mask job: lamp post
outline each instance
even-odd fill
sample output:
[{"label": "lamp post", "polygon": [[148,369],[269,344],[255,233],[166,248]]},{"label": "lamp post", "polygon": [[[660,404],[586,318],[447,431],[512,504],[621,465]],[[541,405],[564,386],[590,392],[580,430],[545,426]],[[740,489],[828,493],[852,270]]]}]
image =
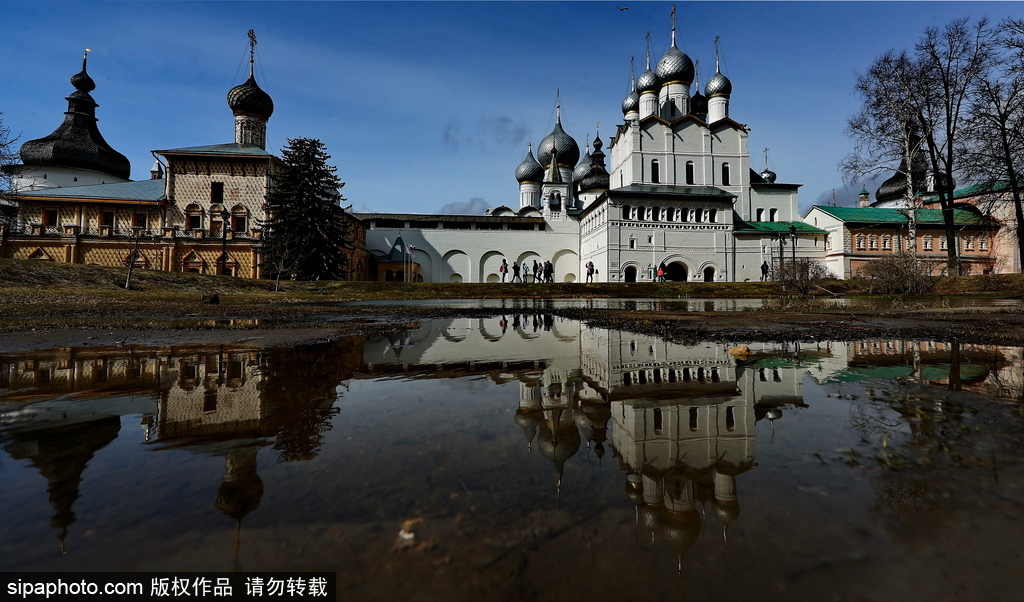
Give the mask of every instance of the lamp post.
[{"label": "lamp post", "polygon": [[796,264],[796,246],[797,240],[796,235],[797,229],[795,225],[790,225],[790,231],[792,246],[791,254],[792,260],[792,267],[795,268]]}]

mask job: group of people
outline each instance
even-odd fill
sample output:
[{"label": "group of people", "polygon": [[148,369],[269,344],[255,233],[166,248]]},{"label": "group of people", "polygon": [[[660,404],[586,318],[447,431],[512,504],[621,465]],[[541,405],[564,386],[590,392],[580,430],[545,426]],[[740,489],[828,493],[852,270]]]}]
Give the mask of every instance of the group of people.
[{"label": "group of people", "polygon": [[[529,262],[525,260],[520,264],[514,261],[511,266],[512,276],[510,282],[516,282],[525,283],[530,282],[531,273],[534,283],[540,282],[549,283],[554,283],[554,271],[553,264],[549,261],[540,262],[534,260],[531,267]],[[506,259],[502,259],[502,263],[499,269],[501,275],[502,283],[506,282],[506,277],[509,273],[510,267]]]},{"label": "group of people", "polygon": [[[528,314],[520,316],[519,314],[513,314],[513,319],[511,325],[516,331],[529,329],[532,316],[532,327],[534,334],[540,329],[546,331],[551,331],[554,323],[554,316],[551,314]],[[499,321],[499,325],[503,335],[506,334],[509,323],[506,315],[503,315]]]}]

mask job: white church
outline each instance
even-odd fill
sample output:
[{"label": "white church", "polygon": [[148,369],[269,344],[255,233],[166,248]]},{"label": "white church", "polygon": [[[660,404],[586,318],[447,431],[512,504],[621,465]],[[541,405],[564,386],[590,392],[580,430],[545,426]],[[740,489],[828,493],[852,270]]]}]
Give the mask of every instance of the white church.
[{"label": "white church", "polygon": [[589,262],[595,264],[594,282],[639,282],[656,280],[659,266],[667,281],[756,281],[780,256],[821,259],[824,253],[826,232],[801,221],[798,211],[798,184],[776,183],[776,175],[766,167],[760,174],[751,169],[748,141],[749,128],[729,117],[732,82],[721,72],[716,51],[716,71],[701,91],[692,60],[677,47],[674,24],[669,48],[652,69],[649,51],[646,70],[631,82],[631,89],[622,104],[623,120],[607,143],[609,164],[605,164],[604,142],[598,135],[581,159],[580,144],[564,131],[558,106],[555,127],[533,152],[532,144],[515,172],[520,191],[518,208],[496,207],[481,216],[361,213],[355,215],[368,224],[367,247],[381,269],[396,267],[382,278],[434,282],[500,282],[514,278],[513,264],[553,263],[555,282],[584,282]]}]

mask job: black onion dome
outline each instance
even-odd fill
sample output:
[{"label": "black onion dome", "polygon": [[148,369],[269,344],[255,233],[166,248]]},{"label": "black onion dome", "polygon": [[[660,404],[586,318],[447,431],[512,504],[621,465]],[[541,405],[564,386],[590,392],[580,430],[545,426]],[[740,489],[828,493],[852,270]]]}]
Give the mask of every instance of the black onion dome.
[{"label": "black onion dome", "polygon": [[234,113],[242,113],[254,115],[268,120],[274,111],[274,104],[270,96],[258,86],[251,72],[249,77],[244,83],[234,87],[227,93],[227,103]]},{"label": "black onion dome", "polygon": [[109,174],[125,180],[130,179],[131,166],[129,160],[110,146],[104,139],[98,129],[94,110],[99,106],[88,92],[95,90],[95,81],[86,73],[86,67],[83,60],[83,70],[71,77],[71,82],[77,89],[65,99],[69,102],[64,121],[53,133],[43,138],[27,141],[20,149],[21,162],[27,166],[53,166],[83,169]]},{"label": "black onion dome", "polygon": [[708,98],[716,96],[721,96],[730,97],[732,90],[732,85],[729,79],[719,71],[707,82],[705,89],[705,93]]},{"label": "black onion dome", "polygon": [[684,84],[689,84],[693,81],[694,73],[694,65],[691,59],[673,44],[669,49],[661,58],[656,66],[655,73],[659,80],[662,84],[673,82],[680,82]]},{"label": "black onion dome", "polygon": [[708,101],[706,97],[698,91],[698,92],[691,97],[690,102],[690,112],[695,115],[706,115],[708,111]]},{"label": "black onion dome", "polygon": [[622,111],[624,115],[630,112],[637,111],[639,107],[639,96],[636,90],[632,90],[622,102]]},{"label": "black onion dome", "polygon": [[531,144],[528,148],[526,156],[516,170],[515,174],[516,178],[519,183],[530,182],[541,182],[544,174],[543,168],[534,157]]},{"label": "black onion dome", "polygon": [[574,166],[578,163],[580,156],[580,150],[576,141],[564,131],[559,117],[552,132],[552,133],[545,137],[538,148],[538,161],[543,166],[550,165],[553,149],[558,153],[559,165]]},{"label": "black onion dome", "polygon": [[602,150],[603,143],[598,136],[593,143],[594,150],[591,154],[591,167],[588,173],[580,182],[580,191],[603,190],[608,190],[610,185],[610,176],[607,171],[604,162],[605,155]]},{"label": "black onion dome", "polygon": [[94,80],[89,76],[84,65],[82,71],[74,75],[70,79],[70,83],[79,91],[87,93],[93,91],[96,87]]},{"label": "black onion dome", "polygon": [[775,183],[777,177],[776,173],[766,168],[766,169],[759,174],[765,181],[767,183],[771,184]]},{"label": "black onion dome", "polygon": [[645,92],[656,92],[660,84],[658,76],[649,68],[640,75],[637,81],[637,90],[641,95]]}]

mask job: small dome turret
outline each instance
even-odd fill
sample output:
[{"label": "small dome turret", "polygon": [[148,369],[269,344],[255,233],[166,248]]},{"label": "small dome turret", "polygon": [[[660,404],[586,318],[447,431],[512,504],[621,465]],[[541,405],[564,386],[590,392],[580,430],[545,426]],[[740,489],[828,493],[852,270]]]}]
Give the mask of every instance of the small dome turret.
[{"label": "small dome turret", "polygon": [[607,171],[604,162],[605,155],[602,150],[603,143],[598,134],[593,143],[593,150],[591,154],[591,166],[586,176],[579,181],[580,191],[607,190],[610,184],[610,176]]},{"label": "small dome turret", "polygon": [[515,174],[516,178],[519,183],[532,182],[541,182],[543,178],[544,172],[542,167],[534,157],[532,149],[532,143],[529,143],[527,154],[516,170]]},{"label": "small dome turret", "polygon": [[732,90],[732,85],[730,80],[719,71],[707,82],[705,89],[705,93],[708,98],[716,96],[723,96],[728,98],[731,94]]},{"label": "small dome turret", "polygon": [[573,182],[579,182],[585,178],[591,171],[591,155],[589,149],[589,142],[588,142],[586,151],[573,171],[572,178]]},{"label": "small dome turret", "polygon": [[251,66],[249,78],[243,83],[232,88],[227,95],[227,101],[229,106],[236,115],[240,113],[252,115],[268,120],[274,111],[274,104],[270,96],[258,86],[254,78],[253,71]]},{"label": "small dome turret", "polygon": [[656,92],[660,84],[658,77],[649,67],[639,77],[637,81],[637,89],[640,94],[647,92]]},{"label": "small dome turret", "polygon": [[760,174],[761,178],[765,180],[765,182],[771,184],[775,183],[777,178],[777,174],[769,169],[765,168]]}]

